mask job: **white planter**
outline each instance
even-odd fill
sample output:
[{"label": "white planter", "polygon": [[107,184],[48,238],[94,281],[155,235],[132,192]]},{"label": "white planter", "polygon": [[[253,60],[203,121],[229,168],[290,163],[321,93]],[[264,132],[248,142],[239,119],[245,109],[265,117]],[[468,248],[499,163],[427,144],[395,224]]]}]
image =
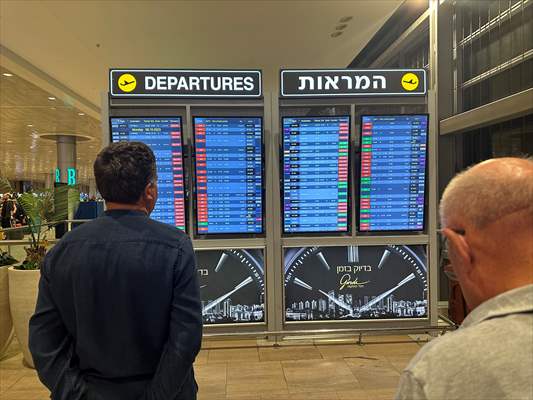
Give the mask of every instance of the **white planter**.
[{"label": "white planter", "polygon": [[33,359],[30,352],[28,343],[29,335],[29,320],[34,313],[37,299],[39,278],[40,278],[40,270],[17,270],[12,267],[8,269],[9,283],[9,297],[10,307],[15,333],[20,344],[26,364],[34,369]]},{"label": "white planter", "polygon": [[2,357],[9,346],[13,338],[13,325],[9,305],[9,296],[8,273],[8,266],[2,266],[0,269],[0,358]]}]

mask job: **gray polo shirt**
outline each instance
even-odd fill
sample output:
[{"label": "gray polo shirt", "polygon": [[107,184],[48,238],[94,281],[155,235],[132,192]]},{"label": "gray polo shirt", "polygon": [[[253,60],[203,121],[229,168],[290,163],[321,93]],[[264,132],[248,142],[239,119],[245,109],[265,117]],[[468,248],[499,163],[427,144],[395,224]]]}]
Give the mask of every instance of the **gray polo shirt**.
[{"label": "gray polo shirt", "polygon": [[414,400],[420,399],[441,400],[451,400],[455,399],[476,400],[533,399],[533,285],[528,285],[523,287],[505,292],[483,303],[470,313],[457,331],[449,333],[430,342],[421,349],[402,373],[400,385],[395,398]]}]

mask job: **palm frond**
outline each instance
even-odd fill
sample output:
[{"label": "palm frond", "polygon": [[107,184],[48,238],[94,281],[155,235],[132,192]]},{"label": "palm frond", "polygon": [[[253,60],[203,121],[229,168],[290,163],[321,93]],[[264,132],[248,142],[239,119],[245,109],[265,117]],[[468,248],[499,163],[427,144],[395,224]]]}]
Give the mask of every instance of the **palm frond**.
[{"label": "palm frond", "polygon": [[8,179],[5,177],[1,175],[0,176],[0,193],[9,193],[13,192],[13,189]]}]

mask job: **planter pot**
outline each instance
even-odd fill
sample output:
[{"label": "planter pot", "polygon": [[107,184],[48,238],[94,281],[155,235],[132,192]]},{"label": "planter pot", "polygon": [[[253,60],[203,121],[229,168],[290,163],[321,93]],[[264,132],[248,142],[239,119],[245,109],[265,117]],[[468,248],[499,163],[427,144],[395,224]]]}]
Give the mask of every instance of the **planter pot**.
[{"label": "planter pot", "polygon": [[9,283],[9,298],[11,314],[13,320],[14,330],[21,347],[23,354],[25,363],[30,367],[34,368],[33,360],[30,352],[28,343],[29,335],[29,320],[34,313],[37,299],[39,278],[40,278],[40,270],[17,270],[12,267],[8,269]]},{"label": "planter pot", "polygon": [[0,358],[2,357],[13,339],[13,325],[9,305],[9,296],[8,273],[8,266],[2,266],[0,269]]}]

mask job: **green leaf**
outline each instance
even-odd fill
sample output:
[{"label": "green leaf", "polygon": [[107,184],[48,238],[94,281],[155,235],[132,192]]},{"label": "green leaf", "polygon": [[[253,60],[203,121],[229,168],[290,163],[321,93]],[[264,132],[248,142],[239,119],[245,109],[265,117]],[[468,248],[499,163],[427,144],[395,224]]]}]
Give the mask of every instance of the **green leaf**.
[{"label": "green leaf", "polygon": [[0,175],[0,193],[12,193],[13,191],[13,189],[9,181],[6,177]]}]

